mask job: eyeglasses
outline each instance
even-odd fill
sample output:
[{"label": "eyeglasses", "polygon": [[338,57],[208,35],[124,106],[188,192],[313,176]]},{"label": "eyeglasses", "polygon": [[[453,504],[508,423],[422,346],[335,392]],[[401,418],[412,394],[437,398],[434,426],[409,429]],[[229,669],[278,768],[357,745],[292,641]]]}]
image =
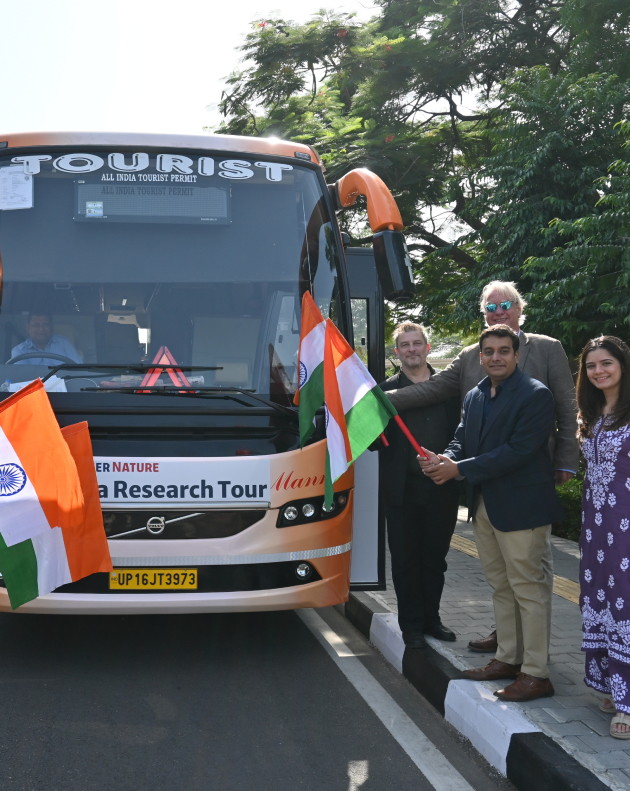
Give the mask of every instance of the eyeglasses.
[{"label": "eyeglasses", "polygon": [[510,309],[514,303],[509,300],[507,301],[503,301],[499,303],[489,303],[485,305],[485,310],[492,313],[496,311],[499,306],[504,311]]}]

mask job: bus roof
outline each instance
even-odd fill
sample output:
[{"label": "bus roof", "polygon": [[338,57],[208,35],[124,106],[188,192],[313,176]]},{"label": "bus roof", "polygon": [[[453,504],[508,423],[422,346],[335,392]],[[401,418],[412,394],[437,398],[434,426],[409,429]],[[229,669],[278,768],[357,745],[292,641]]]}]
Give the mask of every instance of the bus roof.
[{"label": "bus roof", "polygon": [[321,161],[315,150],[305,144],[272,138],[262,138],[226,135],[198,135],[112,132],[34,132],[0,135],[0,150],[49,147],[84,146],[110,147],[115,146],[140,146],[147,148],[191,149],[237,153],[287,157],[308,160],[321,166]]}]

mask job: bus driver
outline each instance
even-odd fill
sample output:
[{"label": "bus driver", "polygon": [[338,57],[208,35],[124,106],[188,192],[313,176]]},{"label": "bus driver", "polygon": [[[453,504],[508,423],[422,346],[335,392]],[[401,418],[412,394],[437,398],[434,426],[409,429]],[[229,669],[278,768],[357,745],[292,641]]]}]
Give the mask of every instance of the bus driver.
[{"label": "bus driver", "polygon": [[42,351],[42,357],[30,357],[16,361],[16,364],[45,365],[57,365],[62,361],[57,357],[46,357],[45,352],[64,357],[78,363],[82,362],[81,356],[71,342],[64,336],[53,334],[52,317],[49,313],[29,313],[27,325],[27,339],[13,347],[11,354],[12,359],[20,355]]}]

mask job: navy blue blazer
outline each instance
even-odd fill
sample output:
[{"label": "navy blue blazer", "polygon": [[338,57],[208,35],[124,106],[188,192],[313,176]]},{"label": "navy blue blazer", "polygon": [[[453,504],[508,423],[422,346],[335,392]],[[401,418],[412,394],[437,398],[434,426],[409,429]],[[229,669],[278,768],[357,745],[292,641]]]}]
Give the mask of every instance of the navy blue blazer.
[{"label": "navy blue blazer", "polygon": [[460,473],[465,476],[469,513],[473,517],[478,493],[482,494],[490,521],[496,529],[503,531],[528,529],[559,521],[564,515],[555,491],[553,465],[548,452],[548,438],[553,426],[555,409],[554,399],[549,389],[540,382],[527,376],[517,368],[513,375],[503,383],[502,390],[484,422],[484,394],[478,385],[468,392],[464,399],[462,419],[444,454],[457,461]]}]

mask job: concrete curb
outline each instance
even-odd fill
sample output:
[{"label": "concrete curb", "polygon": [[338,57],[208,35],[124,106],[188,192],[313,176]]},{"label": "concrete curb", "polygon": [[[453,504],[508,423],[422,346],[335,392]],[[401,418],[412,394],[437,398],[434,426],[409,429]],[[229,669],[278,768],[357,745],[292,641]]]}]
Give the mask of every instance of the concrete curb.
[{"label": "concrete curb", "polygon": [[[475,748],[487,761],[505,776],[521,791],[606,791],[610,788],[567,753],[561,746],[526,718],[518,707],[500,702],[492,693],[492,687],[484,683],[460,680],[462,672],[448,658],[432,647],[421,650],[406,650],[398,626],[396,614],[378,604],[366,593],[352,593],[345,607],[345,615],[370,641],[395,669],[406,677],[413,685]],[[431,637],[429,643],[438,644]]]}]

